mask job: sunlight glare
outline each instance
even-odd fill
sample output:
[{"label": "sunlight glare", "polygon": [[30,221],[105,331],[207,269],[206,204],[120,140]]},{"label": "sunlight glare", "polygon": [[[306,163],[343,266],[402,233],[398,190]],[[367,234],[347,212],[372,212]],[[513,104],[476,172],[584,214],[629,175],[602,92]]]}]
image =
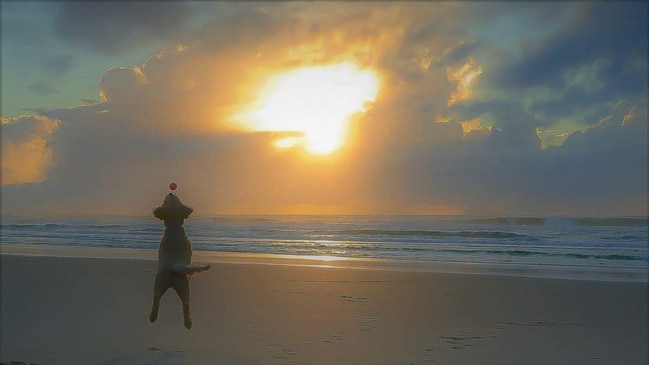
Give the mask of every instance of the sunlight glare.
[{"label": "sunlight glare", "polygon": [[256,103],[257,107],[248,107],[235,118],[252,129],[258,131],[297,132],[300,136],[284,137],[273,142],[276,148],[290,148],[301,145],[308,153],[325,155],[331,153],[342,145],[346,137],[348,120],[352,114],[365,111],[368,103],[375,101],[379,86],[379,79],[373,70],[361,70],[352,62],[332,65],[300,68],[273,77],[261,91],[261,100]]}]

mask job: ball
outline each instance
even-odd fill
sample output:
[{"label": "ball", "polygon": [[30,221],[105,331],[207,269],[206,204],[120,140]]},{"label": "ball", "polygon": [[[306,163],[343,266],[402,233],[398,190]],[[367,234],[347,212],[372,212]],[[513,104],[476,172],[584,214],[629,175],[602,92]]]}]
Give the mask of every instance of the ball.
[{"label": "ball", "polygon": [[173,182],[169,184],[169,188],[172,190],[176,190],[177,188],[177,184]]}]

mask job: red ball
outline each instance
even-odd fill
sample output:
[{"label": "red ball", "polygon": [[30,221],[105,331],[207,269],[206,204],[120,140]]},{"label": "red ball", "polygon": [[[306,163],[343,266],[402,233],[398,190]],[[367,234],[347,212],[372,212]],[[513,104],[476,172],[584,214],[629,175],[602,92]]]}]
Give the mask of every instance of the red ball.
[{"label": "red ball", "polygon": [[177,186],[177,184],[173,182],[169,184],[169,188],[172,190],[176,190]]}]

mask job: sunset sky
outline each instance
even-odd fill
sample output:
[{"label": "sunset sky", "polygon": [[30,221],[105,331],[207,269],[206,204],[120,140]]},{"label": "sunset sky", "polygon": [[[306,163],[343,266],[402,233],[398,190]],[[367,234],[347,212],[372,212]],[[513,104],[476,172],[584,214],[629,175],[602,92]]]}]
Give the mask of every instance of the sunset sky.
[{"label": "sunset sky", "polygon": [[644,2],[260,2],[1,2],[2,213],[6,215],[146,215],[161,202],[171,181],[178,183],[178,195],[199,214],[421,214],[617,216],[647,214],[648,3]]}]

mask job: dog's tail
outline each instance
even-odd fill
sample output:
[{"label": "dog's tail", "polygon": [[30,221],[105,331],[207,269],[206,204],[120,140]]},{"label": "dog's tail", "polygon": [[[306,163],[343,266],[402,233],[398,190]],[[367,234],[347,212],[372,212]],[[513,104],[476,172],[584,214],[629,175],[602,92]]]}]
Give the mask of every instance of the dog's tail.
[{"label": "dog's tail", "polygon": [[191,275],[196,274],[203,271],[208,270],[212,267],[211,266],[208,262],[208,264],[190,264],[188,265],[176,264],[170,267],[169,269],[175,272],[177,272],[183,274]]}]

